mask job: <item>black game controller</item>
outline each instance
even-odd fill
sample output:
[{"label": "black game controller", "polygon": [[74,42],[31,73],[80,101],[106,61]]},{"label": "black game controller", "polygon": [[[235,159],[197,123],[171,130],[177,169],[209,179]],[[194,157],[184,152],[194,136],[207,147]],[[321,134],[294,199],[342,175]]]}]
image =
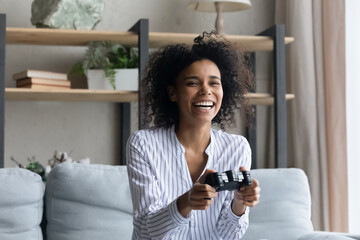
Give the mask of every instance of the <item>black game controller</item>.
[{"label": "black game controller", "polygon": [[220,173],[211,173],[209,174],[205,177],[204,184],[207,184],[215,188],[217,192],[227,190],[229,191],[238,190],[243,186],[247,186],[252,185],[251,174],[250,176],[250,171],[246,171],[236,172],[231,170]]}]

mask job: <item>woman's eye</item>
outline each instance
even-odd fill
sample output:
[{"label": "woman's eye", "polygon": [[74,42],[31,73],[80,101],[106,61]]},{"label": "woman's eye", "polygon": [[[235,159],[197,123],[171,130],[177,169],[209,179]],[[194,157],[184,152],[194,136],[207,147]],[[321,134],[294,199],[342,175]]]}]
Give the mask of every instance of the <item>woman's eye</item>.
[{"label": "woman's eye", "polygon": [[210,82],[210,85],[220,85],[220,82],[214,81],[215,82]]},{"label": "woman's eye", "polygon": [[189,86],[194,86],[198,83],[194,82],[187,82],[186,85]]}]

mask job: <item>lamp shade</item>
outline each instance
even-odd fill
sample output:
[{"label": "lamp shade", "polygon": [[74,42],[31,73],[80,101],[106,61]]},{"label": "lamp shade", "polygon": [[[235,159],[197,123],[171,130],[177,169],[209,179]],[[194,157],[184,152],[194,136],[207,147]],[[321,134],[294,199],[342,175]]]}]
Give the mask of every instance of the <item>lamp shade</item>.
[{"label": "lamp shade", "polygon": [[214,3],[217,2],[222,3],[222,12],[228,12],[244,10],[248,9],[252,6],[250,0],[191,0],[189,4],[188,3],[188,8],[196,11],[209,12],[216,12],[216,8]]}]

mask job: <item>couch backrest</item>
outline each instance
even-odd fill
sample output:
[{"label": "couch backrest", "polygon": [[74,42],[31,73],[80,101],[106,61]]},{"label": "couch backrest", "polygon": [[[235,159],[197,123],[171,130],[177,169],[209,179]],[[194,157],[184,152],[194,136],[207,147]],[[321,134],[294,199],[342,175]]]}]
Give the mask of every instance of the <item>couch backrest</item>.
[{"label": "couch backrest", "polygon": [[47,236],[47,240],[68,240],[131,239],[132,229],[132,206],[126,167],[124,166],[111,166],[90,164],[63,163],[52,170],[47,180],[45,195],[46,204]]},{"label": "couch backrest", "polygon": [[[66,240],[131,239],[132,229],[132,206],[126,167],[122,166],[91,165],[68,163],[63,163],[55,168],[48,177],[45,196],[46,201],[47,235],[47,240]],[[260,239],[281,240],[291,240],[311,231],[312,227],[310,211],[311,205],[309,186],[307,178],[304,172],[298,169],[260,169],[251,171],[252,177],[259,180],[262,191],[259,204],[250,210],[250,225],[243,239],[248,240]],[[39,176],[27,170],[6,168],[0,170],[0,239],[15,240],[43,240],[39,225],[43,211],[43,204],[44,186]]]},{"label": "couch backrest", "polygon": [[307,178],[304,172],[300,169],[289,168],[285,169],[259,169],[250,171],[253,179],[258,179],[261,189],[260,203],[250,210],[250,222],[249,227],[243,239],[248,240],[260,239],[279,240],[294,240],[299,238],[302,234],[307,233],[313,230],[311,219],[311,203],[309,186]]},{"label": "couch backrest", "polygon": [[28,170],[19,168],[2,168],[0,171],[0,239],[13,240],[42,240],[43,238],[40,226],[43,214],[43,207],[44,185],[40,176]]}]

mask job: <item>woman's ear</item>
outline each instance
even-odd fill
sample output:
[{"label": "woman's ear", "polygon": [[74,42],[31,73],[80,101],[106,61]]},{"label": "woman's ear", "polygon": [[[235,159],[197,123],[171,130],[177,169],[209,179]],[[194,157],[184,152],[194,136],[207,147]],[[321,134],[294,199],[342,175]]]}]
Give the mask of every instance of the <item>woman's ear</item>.
[{"label": "woman's ear", "polygon": [[173,86],[168,86],[167,89],[170,101],[175,102],[176,102],[176,100],[175,87]]}]

